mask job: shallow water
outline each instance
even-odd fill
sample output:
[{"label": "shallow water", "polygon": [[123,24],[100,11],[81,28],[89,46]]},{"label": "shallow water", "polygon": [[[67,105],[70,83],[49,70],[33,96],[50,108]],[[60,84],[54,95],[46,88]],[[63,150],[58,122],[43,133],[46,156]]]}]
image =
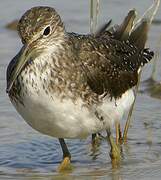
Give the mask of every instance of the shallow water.
[{"label": "shallow water", "polygon": [[[6,24],[16,19],[20,18],[24,11],[36,5],[46,5],[55,7],[61,15],[69,31],[75,31],[81,33],[89,33],[89,1],[85,0],[78,1],[70,0],[63,1],[57,0],[36,0],[25,1],[17,0],[4,0],[0,6],[0,81],[0,180],[7,179],[17,180],[21,179],[28,180],[44,179],[42,180],[69,179],[107,179],[111,180],[140,179],[160,179],[161,175],[161,113],[160,108],[161,106],[160,91],[157,90],[158,96],[152,96],[151,89],[153,84],[146,82],[142,84],[137,99],[132,120],[132,125],[129,132],[129,137],[127,145],[122,146],[123,158],[119,168],[112,168],[108,154],[109,148],[106,141],[102,141],[100,147],[96,152],[92,152],[90,144],[90,137],[86,140],[68,140],[67,142],[72,155],[74,169],[70,172],[61,174],[56,171],[62,157],[61,150],[57,140],[53,138],[45,136],[37,132],[28,126],[17,113],[11,104],[5,92],[6,83],[5,80],[5,73],[7,65],[13,56],[17,53],[21,46],[21,44],[16,32],[8,30],[4,28]],[[127,12],[134,7],[142,13],[150,6],[151,0],[144,0],[140,1],[130,0],[101,0],[99,23],[101,24],[107,21],[112,17],[114,22],[120,22]],[[148,43],[152,49],[155,49],[158,38],[161,34],[161,24],[158,23],[152,26]],[[149,78],[151,71],[151,64],[145,67],[142,80]],[[157,80],[161,80],[161,62],[157,63]],[[156,18],[159,23],[161,19],[161,7]]]}]

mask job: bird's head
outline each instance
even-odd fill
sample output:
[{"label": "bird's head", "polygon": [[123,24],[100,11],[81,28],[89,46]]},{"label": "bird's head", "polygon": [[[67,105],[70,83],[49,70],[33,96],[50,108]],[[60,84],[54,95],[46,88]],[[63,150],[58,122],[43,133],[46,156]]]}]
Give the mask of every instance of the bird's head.
[{"label": "bird's head", "polygon": [[13,59],[10,63],[7,69],[7,87],[6,92],[9,92],[12,87],[13,84],[25,66],[25,65],[29,60],[33,59],[43,52],[45,50],[50,47],[51,48],[55,45],[59,45],[61,40],[63,39],[65,34],[65,30],[64,25],[60,17],[54,8],[43,6],[37,6],[39,7],[34,7],[28,10],[21,18],[19,22],[17,27],[19,35],[23,44],[22,48],[19,52]]},{"label": "bird's head", "polygon": [[60,17],[54,8],[42,6],[38,6],[40,7],[34,7],[27,11],[21,18],[18,24],[18,32],[22,41],[23,44],[29,44],[35,41],[38,43],[43,44],[43,42],[47,43],[50,39],[53,41],[58,38],[60,38],[61,34],[63,37],[64,33],[64,26],[62,21]]}]

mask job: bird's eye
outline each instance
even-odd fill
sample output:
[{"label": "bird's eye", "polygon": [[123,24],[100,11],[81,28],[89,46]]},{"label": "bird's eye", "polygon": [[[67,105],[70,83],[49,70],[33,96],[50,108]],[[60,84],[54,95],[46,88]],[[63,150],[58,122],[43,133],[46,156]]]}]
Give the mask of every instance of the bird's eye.
[{"label": "bird's eye", "polygon": [[44,36],[46,36],[50,34],[50,26],[49,26],[47,27],[46,27],[43,33]]}]

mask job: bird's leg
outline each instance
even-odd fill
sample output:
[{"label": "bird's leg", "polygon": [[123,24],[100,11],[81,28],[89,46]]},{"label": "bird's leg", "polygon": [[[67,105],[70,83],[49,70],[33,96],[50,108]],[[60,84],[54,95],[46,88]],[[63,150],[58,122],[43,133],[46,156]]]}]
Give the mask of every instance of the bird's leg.
[{"label": "bird's leg", "polygon": [[[129,111],[125,126],[123,136],[123,143],[126,144],[127,142],[127,136],[131,121],[131,118],[134,106],[136,99],[137,98],[135,98],[133,103]],[[138,84],[137,87],[138,89]]]},{"label": "bird's leg", "polygon": [[101,144],[101,139],[99,134],[95,133],[96,134],[92,134],[91,150],[91,155],[93,160],[95,160],[97,157],[98,152],[97,154],[98,150],[99,152],[100,142]]},{"label": "bird's leg", "polygon": [[115,164],[119,162],[121,158],[120,151],[119,147],[117,146],[111,133],[110,127],[108,130],[107,128],[107,137],[111,147],[110,155],[112,163],[113,164],[114,163]]},{"label": "bird's leg", "polygon": [[92,134],[92,146],[93,148],[98,147],[100,143],[100,139],[99,135],[95,133],[96,134]]},{"label": "bird's leg", "polygon": [[116,142],[117,146],[119,143],[122,144],[122,134],[120,124],[121,123],[117,122],[115,123],[116,135]]},{"label": "bird's leg", "polygon": [[63,138],[59,138],[59,140],[63,153],[63,160],[59,166],[58,169],[60,171],[67,170],[71,170],[71,162],[70,164],[71,159],[71,155]]},{"label": "bird's leg", "polygon": [[119,124],[118,128],[119,130],[119,143],[122,144],[123,143],[123,139],[122,134],[120,123]]},{"label": "bird's leg", "polygon": [[119,123],[117,122],[115,122],[116,135],[116,142],[117,146],[119,142],[119,127],[118,129]]},{"label": "bird's leg", "polygon": [[95,148],[96,142],[96,138],[97,134],[92,134],[92,144],[91,142],[93,148],[94,146]]}]

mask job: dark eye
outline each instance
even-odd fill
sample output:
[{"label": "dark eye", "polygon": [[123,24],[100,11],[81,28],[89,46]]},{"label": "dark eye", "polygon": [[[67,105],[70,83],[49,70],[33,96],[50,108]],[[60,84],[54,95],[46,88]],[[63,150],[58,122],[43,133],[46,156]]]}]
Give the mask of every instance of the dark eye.
[{"label": "dark eye", "polygon": [[43,33],[44,36],[46,36],[50,34],[50,26],[49,26],[47,27],[46,27]]}]

